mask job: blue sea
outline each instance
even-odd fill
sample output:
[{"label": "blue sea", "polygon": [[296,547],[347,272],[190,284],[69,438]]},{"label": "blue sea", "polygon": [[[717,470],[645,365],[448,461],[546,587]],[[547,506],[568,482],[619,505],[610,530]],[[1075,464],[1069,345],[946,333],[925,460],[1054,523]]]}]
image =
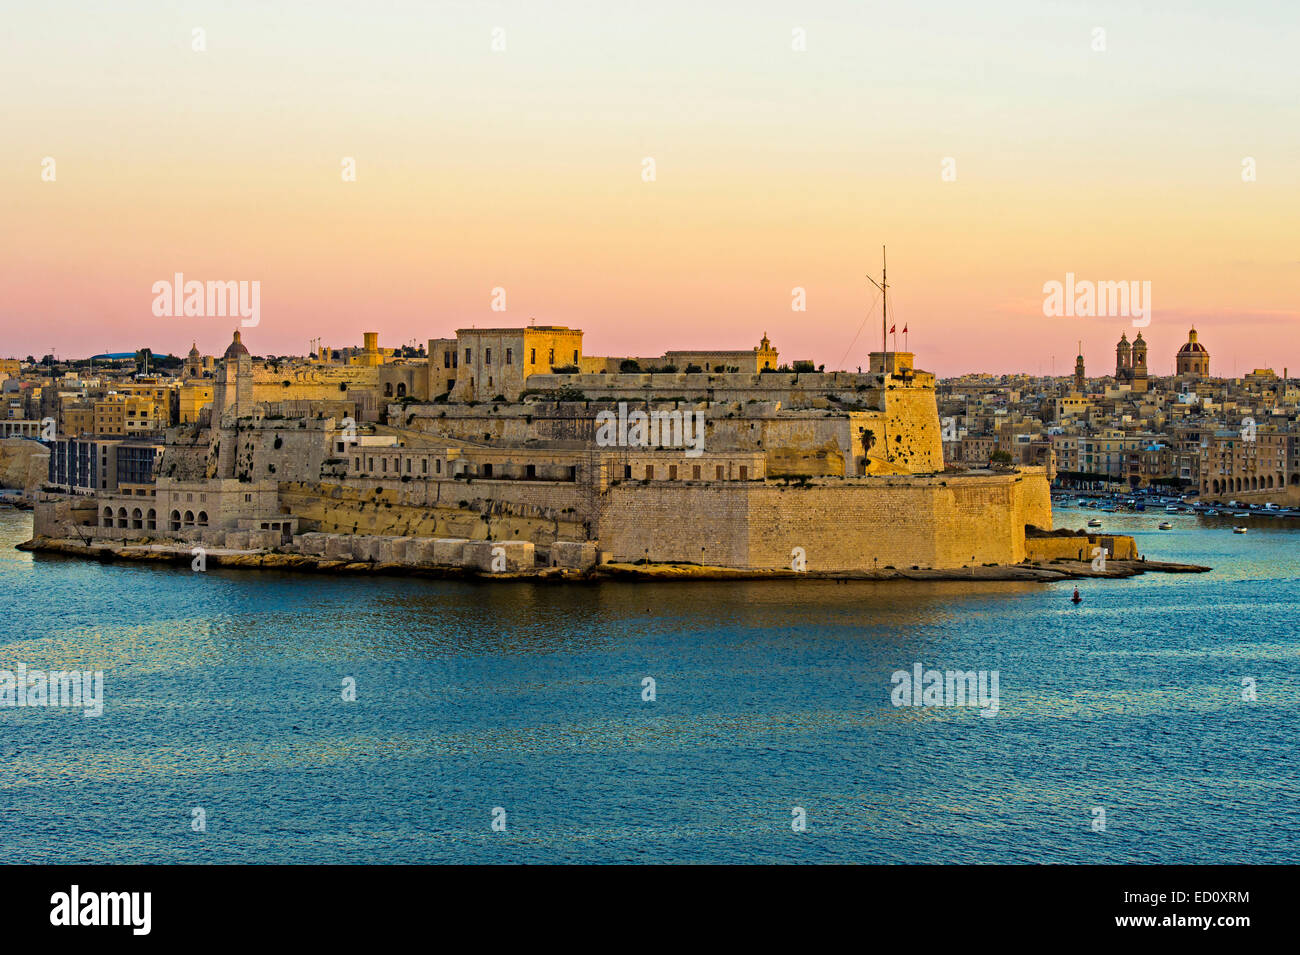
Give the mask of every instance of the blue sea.
[{"label": "blue sea", "polygon": [[[475,583],[104,564],[17,552],[12,546],[30,536],[30,513],[0,510],[0,668],[102,670],[103,715],[87,719],[79,709],[0,707],[0,842],[6,861],[78,863],[803,862],[1125,863],[1300,862],[1300,774],[1295,743],[1300,712],[1300,531],[1258,518],[1245,536],[1189,516],[1172,516],[1173,531],[1155,529],[1165,515],[1104,515],[1107,530],[1135,534],[1147,557],[1212,565],[1211,573],[1081,582],[1082,604],[1071,605],[1072,584],[855,582]],[[893,706],[891,674],[923,668],[998,671],[999,707],[993,719],[968,706]],[[1094,513],[1060,510],[1057,525],[1080,526]]]}]

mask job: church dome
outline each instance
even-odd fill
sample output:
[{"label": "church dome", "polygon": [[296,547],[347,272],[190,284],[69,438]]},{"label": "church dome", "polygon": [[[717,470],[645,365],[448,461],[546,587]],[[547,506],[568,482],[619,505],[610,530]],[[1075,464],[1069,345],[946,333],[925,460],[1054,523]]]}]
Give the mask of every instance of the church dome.
[{"label": "church dome", "polygon": [[242,344],[240,334],[237,329],[234,333],[232,342],[225,351],[224,356],[227,359],[249,356],[249,350]]},{"label": "church dome", "polygon": [[1197,341],[1197,331],[1193,327],[1189,332],[1189,337],[1188,342],[1183,345],[1177,354],[1180,355],[1207,354],[1207,349]]},{"label": "church dome", "polygon": [[188,353],[188,359],[194,360],[202,358],[195,341]]}]

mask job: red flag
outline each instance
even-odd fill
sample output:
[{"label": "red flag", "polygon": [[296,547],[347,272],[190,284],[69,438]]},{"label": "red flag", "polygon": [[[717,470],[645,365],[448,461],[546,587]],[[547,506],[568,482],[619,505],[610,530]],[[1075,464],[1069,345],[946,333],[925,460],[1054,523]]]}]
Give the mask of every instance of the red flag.
[{"label": "red flag", "polygon": [[891,325],[889,331],[890,333],[894,333],[896,328],[896,326],[895,325]]},{"label": "red flag", "polygon": [[903,333],[906,334],[908,333],[908,328],[906,324],[903,330]]}]

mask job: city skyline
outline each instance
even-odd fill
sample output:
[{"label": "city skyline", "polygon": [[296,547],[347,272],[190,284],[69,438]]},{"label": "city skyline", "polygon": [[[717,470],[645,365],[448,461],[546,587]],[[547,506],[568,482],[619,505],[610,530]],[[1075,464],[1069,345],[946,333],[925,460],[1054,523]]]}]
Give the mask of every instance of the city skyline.
[{"label": "city skyline", "polygon": [[[1150,328],[1136,329],[1122,325],[1117,334],[1142,333],[1149,346],[1147,367],[1153,378],[1176,376],[1176,356],[1191,331],[1200,331],[1193,327],[1185,331],[1167,354],[1151,345]],[[998,376],[1020,376],[1067,379],[1074,376],[1074,356],[1053,355],[1061,360],[1062,366],[1054,369],[1040,358],[1036,368],[993,372],[983,369],[973,369],[948,376],[939,375],[941,379],[986,374]],[[1249,355],[1239,368],[1225,368],[1219,344],[1215,343],[1215,361],[1209,378],[1231,379],[1244,377],[1257,370],[1270,369],[1285,377],[1291,367],[1285,363],[1261,359],[1250,365]],[[1085,361],[1085,378],[1090,379],[1115,378],[1115,341],[1099,355],[1094,352],[1103,350],[1103,345],[1091,350],[1085,342],[1081,351],[1074,349],[1075,355],[1082,354]],[[79,362],[116,356],[120,359],[140,349],[122,349],[81,354],[45,353],[25,356],[11,355],[0,357],[25,359],[31,357],[39,361],[52,354],[57,362]],[[242,329],[241,333],[256,357],[309,358],[309,350],[304,347],[301,351],[280,353],[259,350],[257,330]],[[204,340],[193,338],[190,345],[197,348],[202,355],[218,356],[229,343],[229,331],[225,336],[212,343],[210,348],[203,348]],[[345,342],[319,342],[320,346],[335,351],[362,350],[364,344],[360,340]],[[140,348],[151,348],[153,358],[167,357],[179,360],[190,350],[164,351],[143,343]],[[411,341],[399,343],[385,341],[380,331],[379,344],[382,349],[397,351],[411,345]],[[801,360],[785,349],[783,343],[775,342],[783,353],[782,366]],[[850,360],[842,367],[827,366],[825,371],[852,371],[854,366]],[[415,339],[415,349],[425,349],[430,339]],[[894,349],[894,336],[890,335],[890,351]],[[913,350],[899,346],[900,351]]]},{"label": "city skyline", "polygon": [[[1297,72],[1286,46],[1298,13],[1279,3],[1243,11],[1040,8],[1028,3],[976,11],[946,2],[921,10],[751,5],[745,18],[673,3],[651,12],[568,3],[542,11],[518,4],[430,11],[409,3],[372,11],[337,2],[277,9],[238,3],[188,16],[142,4],[59,19],[35,8],[14,12],[0,73],[34,92],[9,113],[9,154],[1,167],[8,227],[0,241],[1,317],[14,355],[149,346],[182,355],[192,340],[223,341],[227,321],[154,317],[152,284],[179,271],[200,279],[261,282],[260,352],[299,354],[313,337],[342,346],[357,325],[378,328],[390,347],[475,325],[559,324],[584,328],[605,353],[648,353],[666,337],[685,347],[745,347],[763,329],[797,358],[849,369],[876,346],[880,245],[890,248],[891,312],[926,368],[942,375],[1068,369],[1081,336],[1089,365],[1101,362],[1123,319],[1044,317],[1043,286],[1070,273],[1100,281],[1151,282],[1153,372],[1194,326],[1216,344],[1221,370],[1296,364],[1298,262],[1289,226],[1300,212],[1300,130],[1291,96]],[[496,288],[506,290],[506,311],[492,311]],[[792,311],[796,288],[805,294],[807,311]]]}]

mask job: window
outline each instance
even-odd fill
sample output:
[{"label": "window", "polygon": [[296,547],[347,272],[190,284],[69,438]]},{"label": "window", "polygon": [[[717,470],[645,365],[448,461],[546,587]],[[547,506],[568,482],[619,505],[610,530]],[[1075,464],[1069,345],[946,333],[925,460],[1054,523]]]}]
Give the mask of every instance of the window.
[{"label": "window", "polygon": [[676,480],[678,476],[678,467],[675,465],[670,465],[669,467],[668,480]]},{"label": "window", "polygon": [[472,361],[471,354],[471,350],[467,348],[465,351],[465,359],[468,365]]},{"label": "window", "polygon": [[412,461],[408,458],[405,463],[407,464],[405,469],[408,474],[412,472]]},{"label": "window", "polygon": [[532,348],[530,351],[530,364],[536,364],[536,349]]},{"label": "window", "polygon": [[493,476],[493,465],[490,463],[485,463],[482,467],[482,473],[484,477],[489,477],[489,478]]},{"label": "window", "polygon": [[654,465],[647,465],[645,469],[645,480],[654,480]]},{"label": "window", "polygon": [[632,470],[630,465],[624,465],[624,479],[631,479],[632,475]]},{"label": "window", "polygon": [[748,479],[748,467],[743,465],[739,467],[739,476],[742,481]]},{"label": "window", "polygon": [[526,465],[525,474],[526,478],[531,479],[536,479],[536,465],[532,464]]},{"label": "window", "polygon": [[428,474],[428,459],[422,459],[422,463],[421,474]]},{"label": "window", "polygon": [[716,480],[723,480],[725,475],[724,474],[724,466],[718,465],[716,468]]},{"label": "window", "polygon": [[701,467],[698,465],[693,466],[693,471],[692,476],[694,480],[699,480],[701,477]]},{"label": "window", "polygon": [[573,356],[573,361],[576,365],[579,361],[579,351],[574,349]]},{"label": "window", "polygon": [[444,364],[444,368],[451,368],[451,357],[452,357],[450,352],[445,351],[443,352]]},{"label": "window", "polygon": [[512,348],[506,348],[505,353],[505,364],[508,365],[512,364]]},{"label": "window", "polygon": [[381,468],[383,472],[387,472],[388,468],[388,459],[384,457],[381,461],[382,468]]},{"label": "window", "polygon": [[435,467],[436,473],[442,473],[441,460],[439,459],[435,461]]},{"label": "window", "polygon": [[485,364],[490,366],[491,362],[491,349],[486,347],[485,352]]}]

